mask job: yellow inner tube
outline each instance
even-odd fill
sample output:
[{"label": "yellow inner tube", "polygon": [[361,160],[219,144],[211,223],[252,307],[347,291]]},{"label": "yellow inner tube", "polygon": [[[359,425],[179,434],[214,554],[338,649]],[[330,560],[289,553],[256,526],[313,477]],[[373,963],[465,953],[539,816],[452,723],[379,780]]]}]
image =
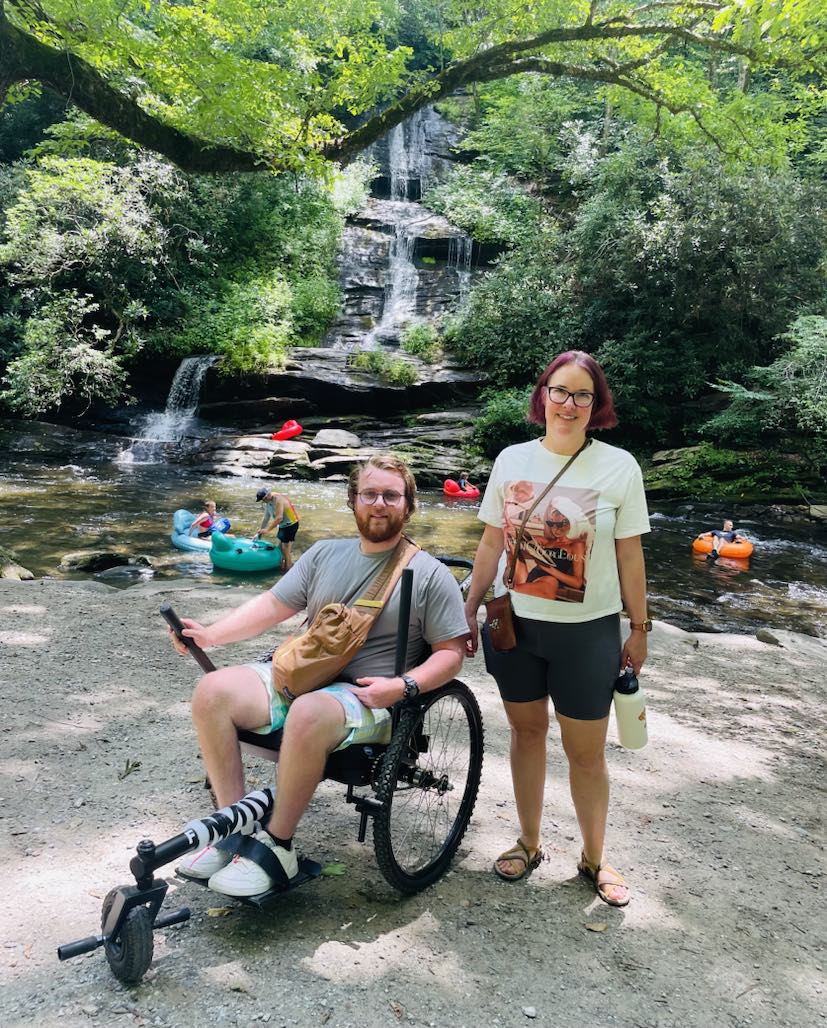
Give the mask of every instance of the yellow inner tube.
[{"label": "yellow inner tube", "polygon": [[[750,556],[753,552],[753,544],[747,540],[738,540],[731,542],[722,542],[718,539],[719,545],[715,546],[721,557],[745,558]],[[711,532],[700,534],[692,543],[693,552],[708,554],[713,548],[713,536]]]}]

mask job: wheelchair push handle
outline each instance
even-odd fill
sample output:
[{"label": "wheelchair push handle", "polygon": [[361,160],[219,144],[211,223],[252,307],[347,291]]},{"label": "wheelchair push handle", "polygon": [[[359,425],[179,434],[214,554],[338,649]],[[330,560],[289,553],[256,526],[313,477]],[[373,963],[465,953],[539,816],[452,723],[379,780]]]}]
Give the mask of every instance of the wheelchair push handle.
[{"label": "wheelchair push handle", "polygon": [[402,572],[400,584],[399,618],[398,622],[394,668],[394,674],[399,677],[405,672],[406,666],[413,579],[413,572],[412,568],[407,568]]},{"label": "wheelchair push handle", "polygon": [[160,612],[180,642],[184,644],[204,672],[211,672],[216,670],[215,665],[203,650],[191,639],[183,635],[184,626],[169,603],[163,603]]}]

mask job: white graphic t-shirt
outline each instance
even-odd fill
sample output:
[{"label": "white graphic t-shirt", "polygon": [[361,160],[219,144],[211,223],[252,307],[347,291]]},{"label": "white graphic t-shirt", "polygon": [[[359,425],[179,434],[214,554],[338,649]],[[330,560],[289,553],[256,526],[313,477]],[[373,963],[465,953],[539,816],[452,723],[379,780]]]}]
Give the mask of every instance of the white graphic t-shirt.
[{"label": "white graphic t-shirt", "polygon": [[[622,605],[614,541],[650,532],[650,527],[641,471],[631,453],[594,439],[533,511],[524,531],[511,591],[514,612],[523,617],[558,622],[584,622],[621,611]],[[505,448],[496,459],[478,515],[482,521],[503,530],[505,547],[495,582],[495,595],[506,592],[503,579],[511,560],[518,528],[541,493],[570,458],[549,452],[538,440]]]}]

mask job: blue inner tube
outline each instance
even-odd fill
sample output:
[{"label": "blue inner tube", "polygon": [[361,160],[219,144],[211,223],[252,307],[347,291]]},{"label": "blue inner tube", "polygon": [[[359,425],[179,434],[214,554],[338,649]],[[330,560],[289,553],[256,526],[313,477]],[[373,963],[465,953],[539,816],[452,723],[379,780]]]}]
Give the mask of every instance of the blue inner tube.
[{"label": "blue inner tube", "polygon": [[170,537],[172,544],[179,549],[190,552],[200,552],[209,553],[211,545],[211,537],[203,538],[188,535],[189,529],[195,519],[195,515],[184,509],[178,509],[173,516],[173,528]]}]

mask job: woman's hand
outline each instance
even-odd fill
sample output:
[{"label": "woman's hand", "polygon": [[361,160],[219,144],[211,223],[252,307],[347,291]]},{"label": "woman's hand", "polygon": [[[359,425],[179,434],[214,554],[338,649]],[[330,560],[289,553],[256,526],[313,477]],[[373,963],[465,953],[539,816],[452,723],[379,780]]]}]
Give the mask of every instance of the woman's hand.
[{"label": "woman's hand", "polygon": [[466,604],[465,612],[466,620],[469,631],[469,636],[465,641],[465,652],[467,656],[473,657],[477,651],[479,643],[479,629],[477,617],[477,608],[470,609]]},{"label": "woman's hand", "polygon": [[646,659],[648,650],[647,633],[642,631],[632,630],[625,643],[622,651],[620,672],[622,673],[629,664],[637,677]]}]

